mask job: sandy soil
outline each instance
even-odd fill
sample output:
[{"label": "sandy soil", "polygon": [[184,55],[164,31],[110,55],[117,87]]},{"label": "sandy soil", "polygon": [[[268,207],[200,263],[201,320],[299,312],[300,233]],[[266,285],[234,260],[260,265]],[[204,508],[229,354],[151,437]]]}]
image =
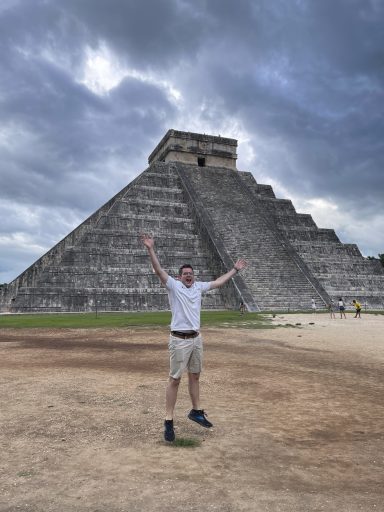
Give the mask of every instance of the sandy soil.
[{"label": "sandy soil", "polygon": [[384,355],[384,316],[365,316],[361,319],[331,320],[324,314],[277,316],[274,323],[300,325],[269,330],[203,329],[205,341],[205,370],[201,380],[203,405],[216,428],[209,430],[203,429],[185,418],[190,406],[185,378],[181,385],[175,421],[177,437],[200,440],[200,446],[195,448],[175,447],[162,441],[164,387],[168,368],[165,330],[124,329],[74,330],[0,330],[0,392],[1,396],[0,465],[0,512],[66,512],[205,511],[238,512],[245,511],[298,512],[319,511],[384,511]]}]

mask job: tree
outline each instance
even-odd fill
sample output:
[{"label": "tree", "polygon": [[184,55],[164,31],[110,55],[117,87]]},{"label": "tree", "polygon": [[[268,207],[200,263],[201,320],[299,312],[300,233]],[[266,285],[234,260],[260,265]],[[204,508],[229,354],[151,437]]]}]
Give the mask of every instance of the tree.
[{"label": "tree", "polygon": [[380,254],[378,254],[378,258],[377,258],[373,256],[367,256],[367,259],[370,260],[379,260],[381,263],[383,267],[384,265],[384,253]]}]

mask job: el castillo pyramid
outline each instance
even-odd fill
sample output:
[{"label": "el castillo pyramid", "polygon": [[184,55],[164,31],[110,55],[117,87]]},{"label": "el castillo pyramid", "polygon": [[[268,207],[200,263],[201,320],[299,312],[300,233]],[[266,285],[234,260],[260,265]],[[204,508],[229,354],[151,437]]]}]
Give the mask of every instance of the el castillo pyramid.
[{"label": "el castillo pyramid", "polygon": [[297,213],[290,200],[276,198],[271,186],[257,183],[250,172],[239,172],[236,167],[237,140],[217,136],[169,130],[149,157],[149,167],[115,196],[1,291],[0,311],[24,312],[140,311],[168,309],[167,293],[151,267],[147,253],[139,239],[140,232],[152,233],[155,238],[157,253],[164,269],[175,276],[182,263],[191,263],[199,280],[209,281],[231,268],[238,257],[248,259],[248,268],[223,288],[206,295],[203,304],[204,309],[238,308],[240,301],[244,301],[249,311],[309,309],[314,298],[318,307],[342,297],[349,304],[354,298],[371,309],[382,309],[384,305],[384,271],[379,261],[365,259],[355,244],[342,244],[333,229],[318,228],[310,215]]}]

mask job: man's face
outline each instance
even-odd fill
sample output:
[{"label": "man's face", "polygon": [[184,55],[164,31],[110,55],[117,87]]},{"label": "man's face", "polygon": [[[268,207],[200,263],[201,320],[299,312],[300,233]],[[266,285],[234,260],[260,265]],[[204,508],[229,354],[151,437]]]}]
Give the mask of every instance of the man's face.
[{"label": "man's face", "polygon": [[194,274],[192,268],[191,268],[185,267],[187,268],[183,268],[180,277],[181,282],[187,287],[191,287],[194,282]]}]

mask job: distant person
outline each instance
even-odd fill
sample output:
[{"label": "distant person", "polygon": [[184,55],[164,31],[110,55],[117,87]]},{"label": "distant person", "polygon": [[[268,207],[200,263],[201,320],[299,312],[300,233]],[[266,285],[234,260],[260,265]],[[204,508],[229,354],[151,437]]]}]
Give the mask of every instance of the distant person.
[{"label": "distant person", "polygon": [[329,314],[330,312],[330,316],[331,320],[333,317],[334,319],[336,318],[334,310],[335,310],[335,305],[333,300],[327,304],[327,307]]},{"label": "distant person", "polygon": [[352,302],[353,306],[354,305],[356,312],[354,318],[361,318],[361,304],[357,301],[354,299]]},{"label": "distant person", "polygon": [[169,442],[174,441],[175,437],[173,419],[179,384],[184,371],[188,369],[189,391],[193,409],[188,413],[188,418],[204,427],[209,428],[213,426],[211,422],[207,420],[204,410],[200,409],[199,390],[199,378],[202,368],[203,341],[200,332],[200,322],[201,298],[204,293],[222,286],[232,278],[240,271],[246,267],[246,262],[242,259],[237,260],[233,268],[223,275],[210,282],[204,282],[196,281],[192,267],[188,262],[180,267],[178,280],[168,275],[160,264],[154,249],[154,240],[149,234],[142,234],[141,239],[148,252],[153,269],[167,289],[172,314],[171,329],[169,340],[170,371],[168,384],[166,390],[166,414],[164,424],[164,439]]},{"label": "distant person", "polygon": [[316,312],[316,304],[315,299],[312,298],[311,305],[312,310],[315,314]]},{"label": "distant person", "polygon": [[343,299],[340,297],[338,301],[338,305],[340,313],[340,318],[344,318],[343,317],[346,319],[345,311],[345,307]]},{"label": "distant person", "polygon": [[246,309],[246,307],[243,301],[241,301],[240,304],[239,309],[241,314],[243,315],[245,313]]}]

